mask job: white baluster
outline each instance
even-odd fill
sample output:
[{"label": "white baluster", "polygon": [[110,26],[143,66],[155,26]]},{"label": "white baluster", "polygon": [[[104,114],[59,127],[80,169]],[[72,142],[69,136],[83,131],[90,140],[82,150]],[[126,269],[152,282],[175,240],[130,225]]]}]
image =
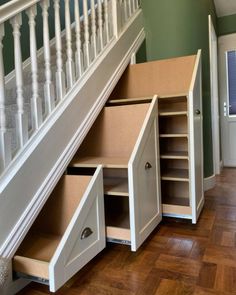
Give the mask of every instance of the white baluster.
[{"label": "white baluster", "polygon": [[104,18],[105,28],[104,26],[105,32],[105,40],[106,44],[108,43],[110,38],[109,37],[109,24],[108,9],[108,0],[104,0]]},{"label": "white baluster", "polygon": [[124,0],[123,7],[124,22],[123,24],[126,22],[129,16],[128,15],[128,1],[130,0]]},{"label": "white baluster", "polygon": [[57,65],[56,78],[56,83],[57,99],[62,100],[64,97],[66,92],[65,83],[65,75],[63,69],[62,50],[61,31],[60,12],[60,0],[54,0],[55,23],[55,28],[56,48]]},{"label": "white baluster", "polygon": [[20,148],[24,146],[28,139],[28,119],[26,114],[24,110],[23,84],[22,61],[21,47],[20,38],[20,28],[22,24],[22,19],[21,14],[18,14],[10,20],[10,22],[13,28],[14,48],[15,71],[16,83],[17,105],[16,123],[17,143]]},{"label": "white baluster", "polygon": [[128,17],[129,18],[130,18],[132,14],[132,10],[131,1],[133,0],[128,0],[127,6],[129,7],[127,7],[128,11],[127,13]]},{"label": "white baluster", "polygon": [[80,13],[80,9],[79,2],[78,0],[74,0],[75,21],[76,42],[76,70],[77,78],[81,77],[82,74],[84,70],[83,62],[82,47],[81,36],[81,32]]},{"label": "white baluster", "polygon": [[6,119],[5,98],[5,80],[4,75],[5,77],[3,58],[3,52],[2,54],[3,46],[2,41],[5,34],[4,28],[4,24],[1,24],[0,27],[0,172],[3,171],[6,166],[10,163],[11,159],[11,136],[9,132],[7,132]]},{"label": "white baluster", "polygon": [[48,15],[48,9],[50,4],[50,0],[44,0],[41,4],[43,20],[43,30],[44,50],[45,71],[45,77],[46,79],[44,87],[45,104],[46,114],[50,114],[55,107],[55,98],[54,87],[52,81],[51,63],[50,42],[49,32]]},{"label": "white baluster", "polygon": [[35,4],[34,6],[30,7],[26,12],[28,16],[29,20],[30,42],[30,53],[31,61],[32,83],[32,91],[31,108],[32,124],[33,130],[35,130],[39,128],[42,123],[42,101],[40,97],[39,98],[38,79],[38,75],[37,54],[36,36],[35,31],[35,17],[37,13],[37,8]]},{"label": "white baluster", "polygon": [[112,14],[113,30],[113,34],[117,39],[118,37],[118,36],[121,24],[121,12],[119,8],[119,12],[118,10],[118,6],[120,8],[120,6],[118,2],[116,1],[118,0],[112,0]]},{"label": "white baluster", "polygon": [[94,59],[97,55],[97,42],[96,25],[96,21],[95,4],[95,0],[91,0],[91,20],[92,32],[91,47],[93,50]]},{"label": "white baluster", "polygon": [[132,0],[132,14],[133,12],[133,15],[136,10],[136,2],[135,4],[136,0]]},{"label": "white baluster", "polygon": [[72,43],[71,26],[70,7],[70,0],[65,0],[65,20],[66,32],[67,52],[66,70],[67,78],[67,85],[70,89],[74,84],[75,80],[75,68],[73,58]]},{"label": "white baluster", "polygon": [[83,0],[83,6],[84,24],[84,58],[85,68],[87,68],[90,64],[90,43],[89,26],[88,9],[87,0]]},{"label": "white baluster", "polygon": [[98,23],[99,39],[100,50],[101,52],[104,46],[103,35],[103,24],[102,9],[102,4],[101,0],[97,0],[98,2]]}]

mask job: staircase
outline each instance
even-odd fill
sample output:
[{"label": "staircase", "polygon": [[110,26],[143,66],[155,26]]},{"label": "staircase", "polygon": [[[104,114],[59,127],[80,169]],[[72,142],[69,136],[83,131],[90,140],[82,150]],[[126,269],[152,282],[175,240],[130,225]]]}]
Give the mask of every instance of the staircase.
[{"label": "staircase", "polygon": [[[142,14],[137,0],[82,0],[52,0],[13,0],[1,6],[0,11],[0,165],[0,256],[8,259],[12,257],[58,181],[80,145],[105,103],[110,94],[130,61],[132,54],[136,52],[144,40],[144,34],[142,22]],[[4,50],[5,22],[10,22],[13,31],[14,63],[16,69],[5,77],[3,62],[4,58]],[[22,14],[28,18],[29,34],[30,57],[22,63],[21,38]],[[38,25],[42,25],[43,39],[43,47],[37,50],[37,38],[36,29]],[[53,11],[55,33],[50,39],[49,30],[49,11]],[[65,29],[62,24],[65,20]]]}]

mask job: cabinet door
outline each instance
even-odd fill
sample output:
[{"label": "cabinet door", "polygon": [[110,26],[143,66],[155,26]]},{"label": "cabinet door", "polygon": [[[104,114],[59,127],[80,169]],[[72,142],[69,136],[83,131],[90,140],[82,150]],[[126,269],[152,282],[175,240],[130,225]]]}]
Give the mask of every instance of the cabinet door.
[{"label": "cabinet door", "polygon": [[138,139],[136,147],[129,163],[129,190],[130,194],[129,198],[130,206],[130,219],[131,241],[131,247],[132,251],[136,251],[137,249],[149,235],[158,224],[162,217],[161,207],[160,184],[159,159],[158,131],[157,120],[157,102],[154,102],[151,111],[148,116],[148,120],[144,123],[144,127],[141,132],[140,138]]},{"label": "cabinet door", "polygon": [[198,53],[197,57],[198,61],[196,62],[195,75],[196,73],[194,84],[190,92],[188,100],[189,106],[189,137],[190,173],[190,202],[192,210],[192,222],[196,223],[204,203],[203,180],[203,148],[202,125],[202,94],[201,71],[201,65],[200,54]]},{"label": "cabinet door", "polygon": [[105,248],[105,229],[104,210],[103,187],[103,180],[102,169],[100,166],[96,172],[80,203],[78,208],[69,225],[49,265],[50,287],[50,291],[55,291],[59,288],[86,264],[101,251]]}]

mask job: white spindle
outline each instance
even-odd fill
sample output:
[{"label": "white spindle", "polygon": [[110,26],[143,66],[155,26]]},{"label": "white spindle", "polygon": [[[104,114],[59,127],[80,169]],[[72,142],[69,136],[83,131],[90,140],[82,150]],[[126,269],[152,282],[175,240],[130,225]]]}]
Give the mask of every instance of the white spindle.
[{"label": "white spindle", "polygon": [[38,75],[37,54],[36,36],[35,31],[35,19],[37,12],[37,8],[35,4],[34,6],[30,7],[26,12],[28,16],[29,20],[30,42],[30,55],[31,61],[32,83],[32,93],[31,106],[32,126],[34,130],[38,129],[42,123],[42,101],[40,97],[39,98],[38,79]]},{"label": "white spindle", "polygon": [[55,28],[56,48],[57,65],[56,78],[56,83],[57,99],[62,100],[64,97],[66,92],[65,83],[65,75],[63,69],[62,50],[61,31],[60,12],[60,0],[54,0],[55,23]]},{"label": "white spindle", "polygon": [[14,48],[15,71],[16,84],[17,104],[16,124],[17,136],[17,141],[18,145],[21,149],[24,145],[28,139],[28,119],[26,114],[24,110],[23,84],[22,61],[21,47],[20,38],[20,28],[22,24],[22,19],[21,14],[18,14],[10,20],[11,24],[13,28]]},{"label": "white spindle", "polygon": [[136,0],[132,0],[132,12],[133,14],[136,10]]},{"label": "white spindle", "polygon": [[119,15],[118,12],[118,4],[117,0],[112,0],[112,14],[113,30],[113,35],[117,38],[118,36],[121,23],[121,12],[119,9]]},{"label": "white spindle", "polygon": [[76,42],[76,70],[77,78],[79,78],[82,74],[84,70],[83,63],[82,47],[81,36],[81,32],[80,13],[80,7],[79,2],[78,0],[74,0],[75,21]]},{"label": "white spindle", "polygon": [[130,0],[124,0],[123,6],[124,18],[124,23],[127,21],[128,17],[128,1]]},{"label": "white spindle", "polygon": [[128,7],[128,12],[127,15],[128,13],[128,18],[130,18],[132,14],[132,8],[131,1],[133,0],[128,0],[128,4],[127,2],[128,6],[127,9]]},{"label": "white spindle", "polygon": [[98,0],[98,23],[99,39],[100,47],[100,51],[102,50],[104,46],[103,35],[103,23],[102,8],[102,1],[100,0]]},{"label": "white spindle", "polygon": [[54,87],[52,83],[51,62],[50,43],[49,30],[48,15],[48,11],[50,3],[50,1],[48,0],[43,0],[41,3],[43,22],[43,31],[44,51],[45,72],[45,79],[46,79],[44,87],[45,105],[46,113],[47,115],[51,113],[55,106],[55,98]]},{"label": "white spindle", "polygon": [[70,7],[70,0],[65,0],[65,19],[66,33],[67,53],[66,69],[67,79],[67,85],[70,89],[74,84],[75,80],[75,70],[73,58],[72,43],[71,26]]},{"label": "white spindle", "polygon": [[109,41],[109,24],[108,9],[108,0],[104,0],[104,17],[105,29],[104,27],[105,31],[105,35],[106,45]]},{"label": "white spindle", "polygon": [[3,51],[3,46],[2,41],[5,34],[4,28],[4,24],[1,24],[0,27],[0,172],[10,163],[11,159],[11,139],[10,134],[7,130],[6,121],[5,97],[5,82],[4,75],[5,77],[4,71],[3,54],[2,49]]},{"label": "white spindle", "polygon": [[96,25],[96,21],[95,4],[95,0],[91,0],[91,21],[92,33],[91,46],[93,50],[94,59],[95,57],[96,59],[97,53],[97,42]]},{"label": "white spindle", "polygon": [[87,68],[89,66],[90,62],[90,43],[89,26],[88,9],[87,0],[83,0],[83,6],[84,24],[84,56],[85,68]]}]

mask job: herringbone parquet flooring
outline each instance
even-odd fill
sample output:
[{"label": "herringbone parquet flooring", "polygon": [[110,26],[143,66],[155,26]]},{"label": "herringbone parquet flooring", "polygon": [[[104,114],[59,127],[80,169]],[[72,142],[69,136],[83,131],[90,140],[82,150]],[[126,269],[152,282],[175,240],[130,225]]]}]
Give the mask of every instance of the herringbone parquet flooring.
[{"label": "herringbone parquet flooring", "polygon": [[[215,188],[207,192],[204,208],[197,225],[193,225],[186,221],[181,220],[165,219],[136,253],[130,252],[129,247],[120,245],[110,245],[62,288],[55,294],[62,295],[95,295],[99,294],[130,295],[150,295],[154,294],[163,295],[208,295],[212,294],[223,295],[236,294],[236,169],[224,169],[221,175],[217,177],[217,182]],[[40,295],[49,294],[48,287],[32,283],[19,294],[24,295]]]}]

